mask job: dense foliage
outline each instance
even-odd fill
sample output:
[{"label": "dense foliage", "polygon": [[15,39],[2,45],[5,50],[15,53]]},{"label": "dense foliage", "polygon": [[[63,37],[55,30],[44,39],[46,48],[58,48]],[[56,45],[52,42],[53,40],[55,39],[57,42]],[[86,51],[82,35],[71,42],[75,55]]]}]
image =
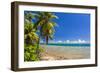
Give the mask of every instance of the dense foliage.
[{"label": "dense foliage", "polygon": [[[24,18],[24,61],[39,61],[40,59],[40,54],[43,50],[39,44],[40,44],[40,38],[41,36],[44,40],[45,38],[46,44],[48,44],[48,40],[51,39],[53,39],[53,35],[55,31],[54,28],[55,25],[56,27],[56,23],[52,21],[52,19],[57,18],[59,18],[53,14],[49,12],[37,12],[39,13],[26,12]],[[34,24],[33,19],[36,19],[36,21]]]}]

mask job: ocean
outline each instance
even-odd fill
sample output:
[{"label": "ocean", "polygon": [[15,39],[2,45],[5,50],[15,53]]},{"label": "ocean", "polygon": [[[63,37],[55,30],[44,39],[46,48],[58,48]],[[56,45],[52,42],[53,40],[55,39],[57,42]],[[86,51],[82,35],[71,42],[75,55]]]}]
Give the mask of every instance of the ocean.
[{"label": "ocean", "polygon": [[78,47],[90,47],[90,44],[70,44],[66,43],[68,44],[63,43],[65,44],[59,43],[49,43],[48,46],[68,46],[75,47],[73,46]]}]

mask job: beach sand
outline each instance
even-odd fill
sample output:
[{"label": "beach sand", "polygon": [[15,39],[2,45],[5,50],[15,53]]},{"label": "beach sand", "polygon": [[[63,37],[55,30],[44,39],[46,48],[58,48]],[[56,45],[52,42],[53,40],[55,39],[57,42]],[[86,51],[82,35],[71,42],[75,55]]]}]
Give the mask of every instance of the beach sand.
[{"label": "beach sand", "polygon": [[45,51],[40,54],[41,56],[41,60],[60,60],[73,59],[86,59],[90,58],[90,47],[75,47],[61,46],[51,46],[45,45],[41,45],[41,46],[44,50]]}]

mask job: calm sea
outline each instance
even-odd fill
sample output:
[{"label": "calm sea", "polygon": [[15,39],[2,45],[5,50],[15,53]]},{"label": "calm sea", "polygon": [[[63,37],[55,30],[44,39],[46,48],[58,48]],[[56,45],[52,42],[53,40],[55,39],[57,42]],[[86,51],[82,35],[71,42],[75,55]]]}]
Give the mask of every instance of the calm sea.
[{"label": "calm sea", "polygon": [[67,44],[55,43],[50,43],[47,45],[52,46],[70,46],[75,47],[73,46],[78,47],[90,47],[90,44]]}]

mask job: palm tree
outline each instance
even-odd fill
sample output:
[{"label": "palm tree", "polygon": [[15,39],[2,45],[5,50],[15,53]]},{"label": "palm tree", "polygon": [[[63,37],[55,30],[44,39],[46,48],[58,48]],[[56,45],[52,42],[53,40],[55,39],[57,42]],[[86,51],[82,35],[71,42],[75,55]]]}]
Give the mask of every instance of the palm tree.
[{"label": "palm tree", "polygon": [[[39,54],[40,48],[38,48],[38,44],[37,44],[39,40],[38,34],[37,34],[35,29],[33,29],[34,24],[32,20],[33,18],[34,20],[34,16],[33,13],[29,12],[27,12],[26,14],[25,12],[24,23],[24,43],[25,43],[24,47],[25,45],[24,49],[25,47],[24,52],[25,50],[24,55],[25,53],[24,57],[25,61],[30,61],[33,60],[31,61],[39,60]],[[29,47],[29,45],[30,45],[30,46]]]},{"label": "palm tree", "polygon": [[48,40],[51,39],[53,39],[53,35],[55,30],[54,29],[55,25],[56,27],[56,23],[51,20],[59,17],[57,17],[57,16],[50,12],[39,12],[38,15],[35,16],[39,19],[38,20],[35,24],[34,28],[36,28],[36,31],[39,27],[40,31],[40,37],[41,35],[44,39],[45,37],[46,43],[47,44],[48,44]]},{"label": "palm tree", "polygon": [[55,28],[56,24],[52,22],[49,22],[45,25],[44,26],[42,29],[42,37],[45,38],[46,42],[47,45],[48,43],[49,38],[51,41],[53,38],[53,36],[55,31],[54,26]]},{"label": "palm tree", "polygon": [[24,14],[26,15],[25,16],[24,23],[25,23],[24,28],[24,35],[25,33],[24,37],[26,38],[24,38],[27,44],[30,43],[32,43],[33,40],[37,42],[38,40],[38,35],[36,33],[35,29],[33,29],[34,23],[33,24],[32,19],[34,19],[35,18],[33,14],[34,13],[28,12]]},{"label": "palm tree", "polygon": [[[24,39],[26,44],[32,44],[33,42],[33,44],[37,42],[38,42],[39,38],[35,31],[33,30],[28,33],[24,35]],[[27,30],[26,29],[26,31],[27,31]]]}]

